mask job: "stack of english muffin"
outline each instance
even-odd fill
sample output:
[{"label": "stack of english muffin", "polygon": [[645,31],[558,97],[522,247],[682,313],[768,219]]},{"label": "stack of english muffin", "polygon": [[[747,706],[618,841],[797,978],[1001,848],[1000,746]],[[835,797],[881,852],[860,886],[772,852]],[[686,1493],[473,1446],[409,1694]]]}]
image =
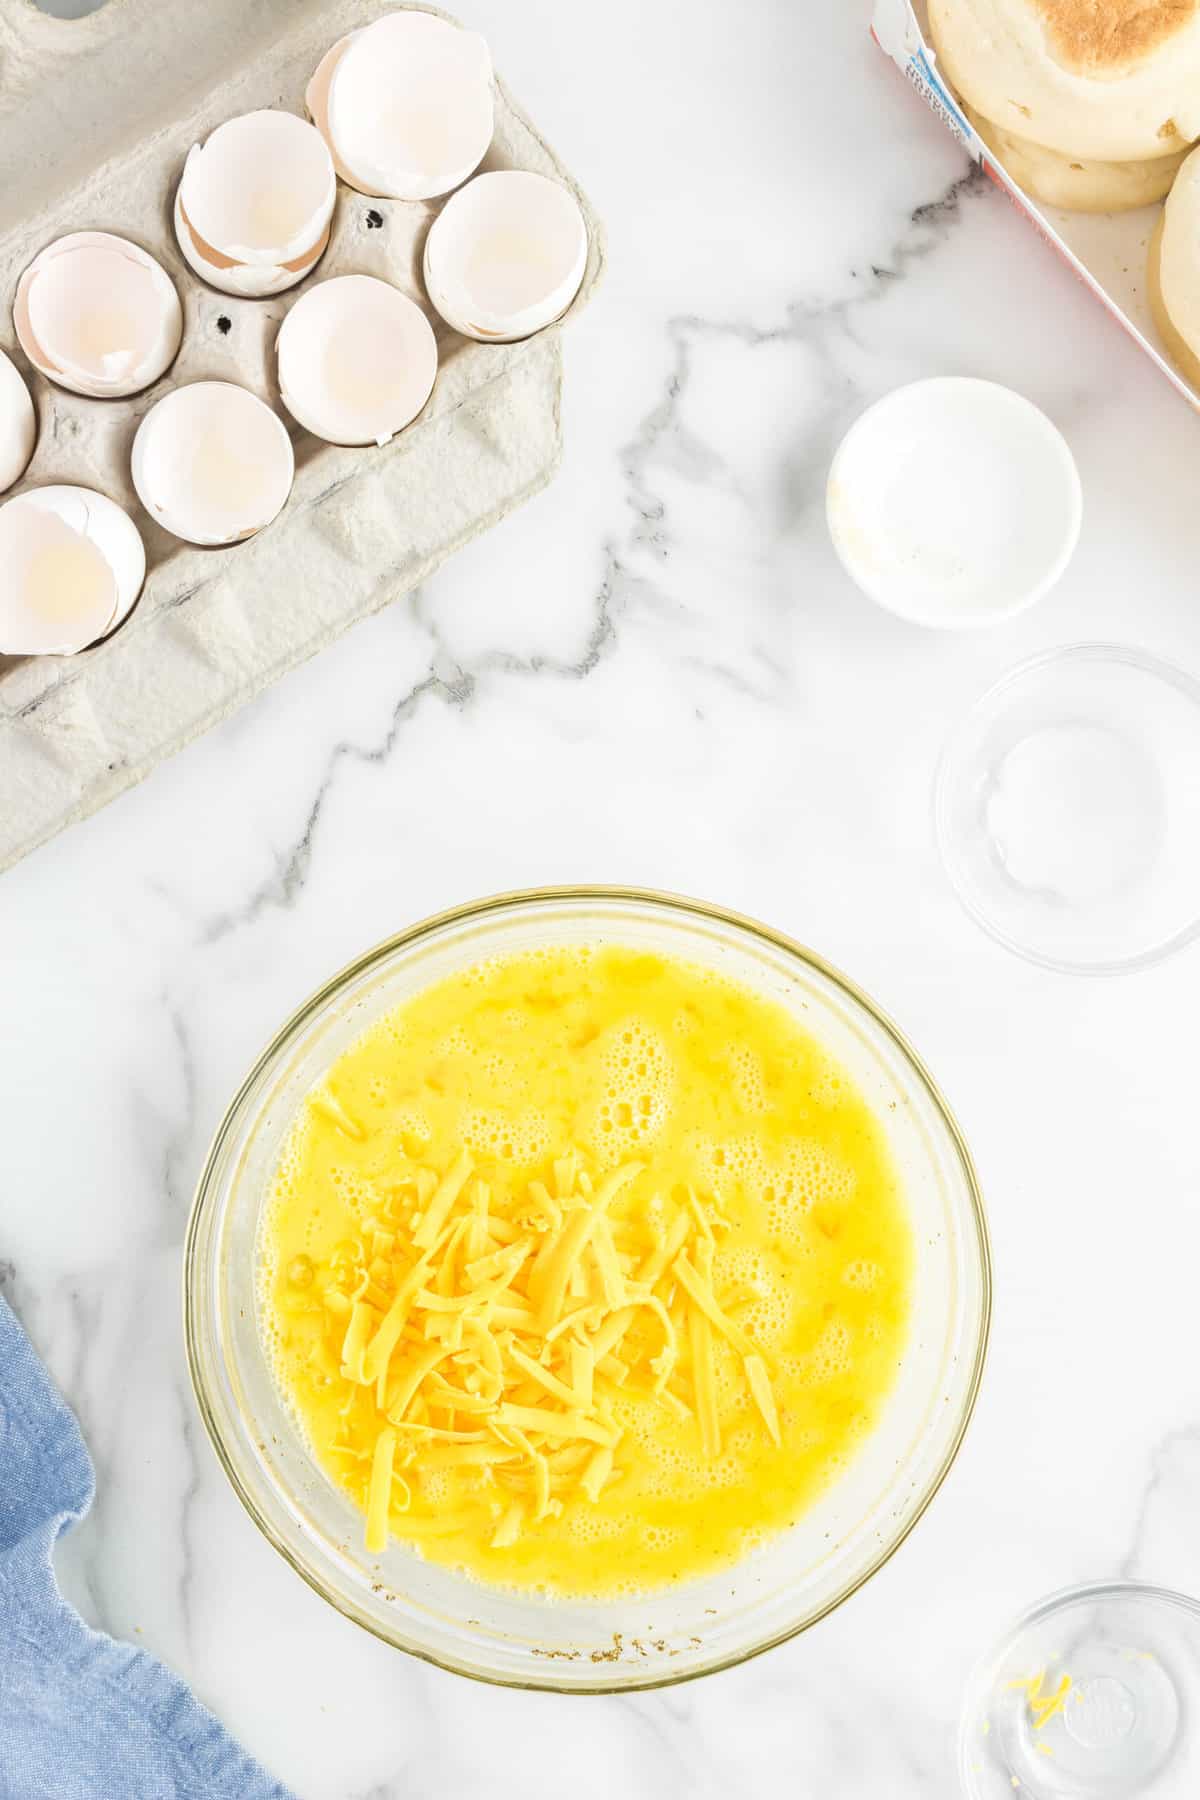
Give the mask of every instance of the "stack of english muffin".
[{"label": "stack of english muffin", "polygon": [[1194,385],[1200,388],[1200,152],[1189,154],[1200,135],[1200,0],[928,0],[930,32],[940,67],[975,129],[1018,185],[1045,204],[1089,212],[1125,210],[1167,200],[1150,253],[1150,295],[1157,327],[1173,357]]}]

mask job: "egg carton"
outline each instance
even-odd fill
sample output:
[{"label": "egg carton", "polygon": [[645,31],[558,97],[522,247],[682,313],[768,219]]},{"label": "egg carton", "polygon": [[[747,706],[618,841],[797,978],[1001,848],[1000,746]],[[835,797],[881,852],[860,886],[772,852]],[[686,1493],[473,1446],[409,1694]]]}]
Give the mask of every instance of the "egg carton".
[{"label": "egg carton", "polygon": [[1200,395],[1173,363],[1160,343],[1153,320],[1146,278],[1150,240],[1162,210],[1158,205],[1121,213],[1089,214],[1043,205],[1024,192],[995,153],[979,137],[939,69],[929,38],[926,0],[875,0],[871,34],[941,121],[1138,346],[1159,372],[1194,408],[1200,409]]},{"label": "egg carton", "polygon": [[[226,118],[267,105],[303,112],[304,84],[335,39],[391,9],[370,0],[114,0],[83,20],[53,19],[24,0],[0,0],[0,343],[27,378],[39,417],[38,445],[27,473],[11,492],[58,481],[94,487],[128,508],[146,541],[147,579],[137,607],[112,637],[72,658],[0,659],[0,870],[109,800],[347,628],[424,580],[451,552],[505,516],[549,482],[560,456],[561,324],[515,345],[480,344],[458,336],[429,309],[419,267],[425,235],[441,204],[371,200],[340,185],[329,250],[309,280],[273,299],[243,300],[207,289],[182,262],[170,224],[174,190],[188,149]],[[389,279],[428,310],[439,341],[439,376],[420,420],[382,449],[335,448],[294,429],[296,481],[285,511],[253,540],[225,549],[193,549],[170,536],[140,507],[130,479],[130,447],[141,416],[169,388],[201,378],[235,380],[280,410],[272,346],[287,308],[317,279],[353,271]],[[39,249],[69,230],[113,231],[143,245],[171,274],[184,307],[184,342],[174,366],[149,391],[126,401],[92,401],[56,389],[33,371],[15,341],[10,310],[18,277]],[[591,246],[583,284],[563,323],[583,306],[603,266],[603,231],[587,200],[499,81],[494,141],[482,168],[528,168],[565,182],[582,206]]]}]

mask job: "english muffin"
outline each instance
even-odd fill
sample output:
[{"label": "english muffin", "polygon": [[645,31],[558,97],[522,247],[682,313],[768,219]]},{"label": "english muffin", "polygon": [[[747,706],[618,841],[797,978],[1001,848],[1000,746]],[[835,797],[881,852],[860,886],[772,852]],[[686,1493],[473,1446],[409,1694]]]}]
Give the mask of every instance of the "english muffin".
[{"label": "english muffin", "polygon": [[993,125],[1074,160],[1108,163],[1151,162],[1185,151],[1200,135],[1200,0],[928,0],[931,34],[943,71],[965,100]]},{"label": "english muffin", "polygon": [[995,124],[964,101],[962,109],[977,133],[1022,190],[1046,205],[1084,212],[1099,213],[1132,210],[1155,203],[1165,198],[1188,152],[1182,151],[1152,159],[1124,162],[1069,157]]},{"label": "english muffin", "polygon": [[1153,317],[1160,337],[1180,371],[1200,393],[1200,150],[1188,156],[1175,182],[1149,247],[1148,291]]}]

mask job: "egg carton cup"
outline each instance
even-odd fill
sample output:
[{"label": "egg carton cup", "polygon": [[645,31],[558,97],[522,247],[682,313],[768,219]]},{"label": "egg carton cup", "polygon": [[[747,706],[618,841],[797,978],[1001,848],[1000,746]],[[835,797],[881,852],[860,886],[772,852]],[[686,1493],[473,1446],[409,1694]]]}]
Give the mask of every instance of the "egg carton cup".
[{"label": "egg carton cup", "polygon": [[1152,318],[1146,278],[1151,237],[1161,215],[1161,204],[1123,213],[1088,214],[1040,205],[1019,187],[1000,159],[978,136],[939,70],[929,39],[925,0],[876,0],[872,26],[874,39],[947,128],[1055,250],[1169,382],[1194,408],[1200,408],[1200,394],[1174,366],[1160,343]]},{"label": "egg carton cup", "polygon": [[[110,638],[72,658],[0,659],[0,870],[98,808],[347,628],[422,582],[449,554],[504,517],[550,481],[561,455],[561,325],[583,306],[603,267],[603,228],[577,186],[499,81],[494,142],[482,167],[530,169],[566,183],[581,204],[589,235],[589,259],[580,292],[560,324],[515,345],[480,344],[458,336],[429,309],[420,270],[425,234],[442,204],[371,200],[340,184],[329,249],[311,277],[274,299],[240,299],[208,289],[183,263],[170,222],[174,193],[187,151],[227,117],[273,105],[304,114],[304,85],[334,41],[391,9],[377,0],[114,0],[83,20],[61,20],[40,13],[26,0],[0,0],[0,344],[21,370],[32,392],[40,426],[34,458],[12,494],[53,482],[92,486],[128,508],[147,546],[147,583],[130,617]],[[427,309],[438,337],[440,369],[432,397],[420,419],[383,448],[338,448],[294,428],[279,403],[273,343],[289,306],[317,280],[354,271],[389,279]],[[128,400],[93,401],[54,388],[32,369],[12,333],[12,300],[20,274],[44,244],[72,230],[113,231],[144,246],[172,275],[184,309],[184,342],[174,366],[146,392]],[[141,417],[164,392],[199,378],[240,382],[280,411],[293,435],[297,477],[284,512],[255,538],[225,549],[197,550],[168,535],[140,506],[130,478],[130,447]]]}]

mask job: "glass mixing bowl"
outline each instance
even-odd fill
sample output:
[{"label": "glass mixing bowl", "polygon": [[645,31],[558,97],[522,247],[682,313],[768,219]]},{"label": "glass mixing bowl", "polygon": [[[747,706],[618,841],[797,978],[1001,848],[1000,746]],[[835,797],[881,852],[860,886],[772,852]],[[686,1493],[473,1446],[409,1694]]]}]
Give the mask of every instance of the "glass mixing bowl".
[{"label": "glass mixing bowl", "polygon": [[[981,1378],[990,1315],[991,1277],[986,1225],[974,1170],[955,1121],[914,1052],[869,999],[817,956],[761,925],[697,902],[619,889],[568,889],[495,897],[423,922],[365,954],[311,998],[268,1046],[233,1101],[209,1152],[190,1218],[185,1257],[185,1331],[197,1401],[222,1465],[249,1513],[279,1552],[330,1604],[384,1640],[454,1671],[503,1684],[581,1693],[645,1689],[724,1668],[783,1641],[821,1618],[865,1582],[906,1537],[944,1479],[963,1437]],[[316,1467],[275,1383],[257,1327],[259,1217],[282,1143],[305,1092],[373,1021],[427,985],[481,959],[543,946],[604,940],[647,948],[713,968],[784,1004],[851,1074],[880,1119],[905,1186],[915,1245],[912,1327],[904,1359],[879,1424],[848,1468],[794,1527],[722,1574],[638,1599],[587,1602],[544,1599],[483,1585],[426,1562],[396,1541],[378,1558],[364,1551],[362,1516]]]}]

